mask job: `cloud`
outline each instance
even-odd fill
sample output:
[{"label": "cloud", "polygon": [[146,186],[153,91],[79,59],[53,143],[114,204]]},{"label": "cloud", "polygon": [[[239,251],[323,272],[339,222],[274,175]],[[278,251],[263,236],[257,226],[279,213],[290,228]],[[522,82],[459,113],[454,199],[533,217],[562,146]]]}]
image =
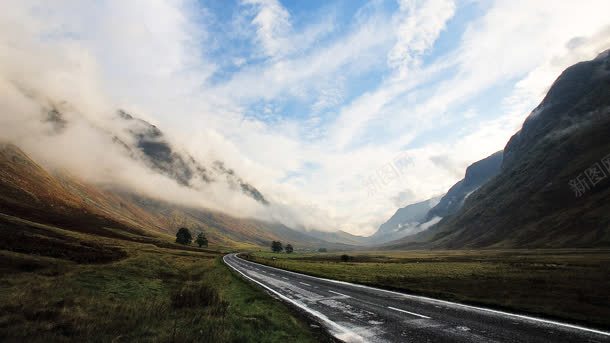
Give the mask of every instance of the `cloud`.
[{"label": "cloud", "polygon": [[253,7],[255,14],[251,22],[252,25],[256,27],[256,40],[261,45],[263,54],[271,58],[277,58],[288,52],[292,46],[291,42],[287,39],[292,29],[290,19],[290,15],[286,9],[276,0],[242,0],[242,4]]},{"label": "cloud", "polygon": [[[436,67],[429,68],[427,71],[417,70],[421,63],[422,57],[434,44],[449,19],[453,17],[455,10],[454,2],[444,0],[434,1],[400,0],[399,5],[399,11],[393,15],[393,29],[390,35],[395,42],[387,54],[387,62],[392,72],[391,76],[379,87],[375,90],[364,94],[343,108],[339,119],[335,125],[335,138],[339,146],[345,147],[359,134],[362,128],[366,126],[369,121],[383,112],[383,108],[397,96],[403,95]],[[413,72],[407,81],[405,78],[409,72]]]},{"label": "cloud", "polygon": [[422,1],[418,0],[399,0],[399,10],[395,17],[399,23],[397,29],[397,41],[388,54],[388,63],[391,68],[397,69],[399,74],[404,77],[411,68],[416,67],[421,63],[421,55],[431,48],[441,32],[445,27],[447,21],[455,14],[455,5],[453,1],[445,0]]},{"label": "cloud", "polygon": [[383,49],[391,43],[390,32],[391,27],[385,20],[382,13],[375,12],[353,23],[353,29],[339,39],[329,41],[310,49],[311,43],[299,42],[299,35],[289,37],[291,42],[298,42],[302,49],[302,53],[287,58],[274,60],[264,63],[250,66],[233,75],[226,82],[219,85],[214,89],[220,96],[230,96],[239,102],[246,103],[262,99],[268,101],[287,96],[302,99],[317,98],[318,89],[327,89],[328,80],[335,80],[343,75],[351,73],[362,73],[380,63],[375,58],[384,54]]},{"label": "cloud", "polygon": [[[0,137],[18,144],[38,161],[53,169],[62,169],[91,182],[124,186],[147,195],[178,203],[226,211],[235,214],[270,219],[270,214],[265,212],[264,208],[224,182],[215,182],[197,190],[179,185],[175,180],[153,171],[140,160],[131,158],[122,146],[113,142],[117,137],[133,151],[137,150],[127,122],[120,120],[116,114],[119,104],[104,90],[108,75],[101,76],[106,66],[91,49],[91,43],[80,34],[77,38],[69,34],[75,27],[65,28],[55,23],[56,18],[66,13],[38,16],[39,7],[20,4],[4,9],[0,23],[10,23],[10,30],[3,30],[0,36],[0,45],[4,51],[0,60],[0,86],[4,95],[0,101],[1,117]],[[166,77],[190,63],[182,61],[175,65],[173,60],[160,56],[158,65],[169,66],[166,70],[151,69],[153,77]],[[132,16],[147,14],[133,8]],[[160,6],[164,14],[168,8]],[[52,110],[54,118],[47,118]],[[207,155],[203,161],[211,162]],[[173,140],[179,146],[180,140]]]}]

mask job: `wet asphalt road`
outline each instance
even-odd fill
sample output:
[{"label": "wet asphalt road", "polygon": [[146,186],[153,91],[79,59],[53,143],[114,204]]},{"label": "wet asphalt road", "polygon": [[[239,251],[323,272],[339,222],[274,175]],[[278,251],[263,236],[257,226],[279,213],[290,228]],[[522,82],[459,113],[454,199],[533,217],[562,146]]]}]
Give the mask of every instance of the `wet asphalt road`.
[{"label": "wet asphalt road", "polygon": [[274,296],[292,305],[296,309],[304,312],[322,325],[335,337],[346,342],[610,342],[610,333],[578,326],[449,302],[395,292],[338,281],[318,278],[262,265],[238,258],[236,253],[224,256],[224,262],[243,277],[268,291]]}]

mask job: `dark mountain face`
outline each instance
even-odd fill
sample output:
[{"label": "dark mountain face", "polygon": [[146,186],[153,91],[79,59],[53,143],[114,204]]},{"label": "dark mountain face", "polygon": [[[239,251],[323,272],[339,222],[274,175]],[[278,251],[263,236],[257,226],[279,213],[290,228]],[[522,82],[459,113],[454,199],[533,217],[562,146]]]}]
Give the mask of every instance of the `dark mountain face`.
[{"label": "dark mountain face", "polygon": [[503,160],[503,152],[499,151],[482,160],[475,162],[466,169],[465,177],[450,188],[437,205],[428,212],[426,217],[429,221],[435,217],[445,218],[457,212],[462,206],[466,198],[473,192],[483,185],[492,178],[498,174]]},{"label": "dark mountain face", "polygon": [[429,231],[405,241],[395,243],[395,247],[415,246],[444,248],[497,247],[537,248],[554,247],[610,247],[610,146],[610,52],[606,51],[593,60],[579,63],[567,69],[555,82],[542,102],[525,121],[521,130],[511,138],[504,150],[504,160],[500,173],[468,198],[459,212],[443,221]]},{"label": "dark mountain face", "polygon": [[125,111],[119,110],[118,116],[129,123],[128,133],[135,139],[135,145],[139,153],[135,156],[127,144],[115,136],[115,141],[128,149],[133,157],[140,157],[150,167],[163,174],[172,178],[182,185],[194,187],[198,181],[205,183],[214,182],[223,177],[229,185],[265,205],[269,204],[261,192],[235,174],[233,170],[226,167],[222,161],[215,161],[210,169],[206,168],[187,153],[176,151],[163,134],[157,127],[143,120],[134,117]]},{"label": "dark mountain face", "polygon": [[140,153],[140,157],[146,162],[148,166],[163,174],[172,178],[181,184],[187,186],[191,185],[195,178],[197,178],[204,182],[209,183],[211,179],[206,168],[198,164],[191,156],[179,153],[175,151],[159,129],[155,126],[143,120],[134,117],[119,109],[118,116],[128,122],[128,131],[135,141],[135,146]]},{"label": "dark mountain face", "polygon": [[67,126],[67,121],[64,119],[62,114],[57,109],[53,108],[47,112],[47,116],[43,120],[43,122],[48,123],[51,127],[51,134],[59,134],[64,131]]},{"label": "dark mountain face", "polygon": [[224,163],[219,161],[215,161],[213,165],[215,171],[217,171],[227,179],[227,182],[234,187],[240,186],[239,187],[243,193],[249,196],[263,204],[268,205],[269,203],[264,197],[256,188],[249,184],[243,181],[242,179],[235,175],[235,172],[231,169],[225,167]]},{"label": "dark mountain face", "polygon": [[568,135],[570,130],[575,130],[580,125],[600,115],[606,103],[608,75],[610,71],[610,60],[608,56],[610,49],[591,61],[578,63],[565,70],[554,83],[541,103],[530,115],[524,123],[522,129],[509,140],[505,149],[505,163],[508,168],[518,163],[518,158],[528,152],[533,144],[539,143],[543,140],[552,140],[560,137],[549,137],[553,135]]}]

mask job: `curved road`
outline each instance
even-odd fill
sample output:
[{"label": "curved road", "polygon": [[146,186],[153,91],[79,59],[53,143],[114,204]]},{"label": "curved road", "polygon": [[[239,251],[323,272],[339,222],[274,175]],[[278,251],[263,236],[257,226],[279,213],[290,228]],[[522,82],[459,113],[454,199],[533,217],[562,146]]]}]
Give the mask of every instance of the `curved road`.
[{"label": "curved road", "polygon": [[350,283],[314,277],[275,268],[244,260],[232,253],[223,257],[225,263],[246,279],[265,289],[273,295],[305,312],[326,328],[334,337],[347,342],[610,342],[610,333],[578,326],[515,314],[379,289]]}]

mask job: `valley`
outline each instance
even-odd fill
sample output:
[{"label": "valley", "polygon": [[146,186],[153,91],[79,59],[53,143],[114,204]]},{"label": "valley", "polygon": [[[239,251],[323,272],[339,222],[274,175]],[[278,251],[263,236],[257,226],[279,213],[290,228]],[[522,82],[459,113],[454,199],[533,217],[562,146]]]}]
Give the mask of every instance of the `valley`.
[{"label": "valley", "polygon": [[0,2],[0,298],[0,342],[209,342],[216,343],[567,342],[610,343],[610,33],[608,0],[553,1],[287,1],[283,0],[42,2],[9,0]]}]

